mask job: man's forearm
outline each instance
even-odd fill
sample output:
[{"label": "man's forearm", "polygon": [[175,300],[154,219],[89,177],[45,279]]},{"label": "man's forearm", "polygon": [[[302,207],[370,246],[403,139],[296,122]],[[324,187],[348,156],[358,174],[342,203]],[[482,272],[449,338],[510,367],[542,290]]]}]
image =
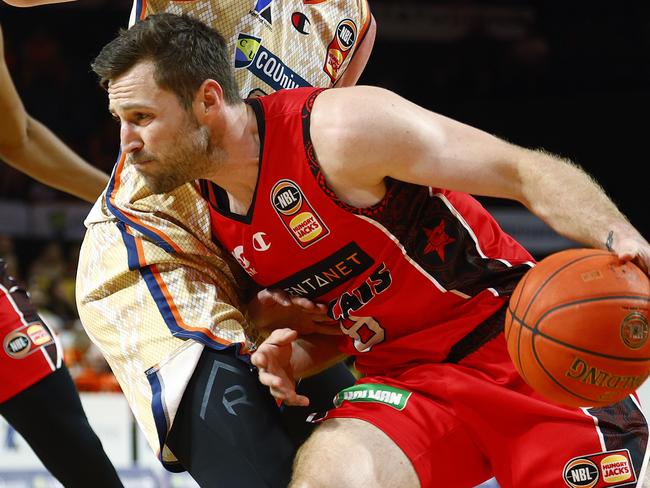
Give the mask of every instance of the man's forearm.
[{"label": "man's forearm", "polygon": [[66,145],[43,124],[28,116],[27,121],[26,137],[19,140],[17,144],[0,146],[0,157],[11,166],[43,183],[76,196],[91,203],[96,200],[105,187],[108,181],[108,176],[103,172],[87,163]]},{"label": "man's forearm", "polygon": [[523,202],[534,213],[560,234],[576,242],[596,248],[605,248],[610,232],[613,239],[631,238],[643,239],[598,184],[582,169],[570,162],[541,151],[527,151],[527,157],[531,159],[524,165],[521,174]]}]

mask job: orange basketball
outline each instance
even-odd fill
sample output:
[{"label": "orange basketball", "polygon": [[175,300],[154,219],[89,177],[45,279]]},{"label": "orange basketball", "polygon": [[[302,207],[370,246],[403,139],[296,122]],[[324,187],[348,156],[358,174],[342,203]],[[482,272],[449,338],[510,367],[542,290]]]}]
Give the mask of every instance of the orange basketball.
[{"label": "orange basketball", "polygon": [[629,262],[621,264],[615,255],[605,251],[590,249],[572,249],[553,254],[544,259],[523,277],[511,296],[505,323],[505,332],[510,355],[519,373],[531,387],[550,400],[562,404],[576,407],[609,405],[624,398],[638,388],[650,374],[650,334],[648,320],[650,305],[650,280],[637,266]]}]

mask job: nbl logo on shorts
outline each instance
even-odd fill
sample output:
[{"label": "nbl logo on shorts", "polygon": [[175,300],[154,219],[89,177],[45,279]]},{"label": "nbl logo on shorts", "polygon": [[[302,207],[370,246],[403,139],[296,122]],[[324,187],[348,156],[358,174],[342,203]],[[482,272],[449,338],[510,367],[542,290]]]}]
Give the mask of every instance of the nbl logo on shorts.
[{"label": "nbl logo on shorts", "polygon": [[570,460],[565,466],[563,476],[565,483],[571,488],[599,488],[625,486],[636,482],[636,476],[630,456],[629,451],[625,450],[609,451],[575,458]]},{"label": "nbl logo on shorts", "polygon": [[5,342],[5,349],[8,354],[13,357],[17,358],[22,357],[27,354],[30,346],[30,342],[26,335],[18,333],[10,335]]},{"label": "nbl logo on shorts", "polygon": [[581,459],[572,460],[565,468],[564,474],[565,480],[571,488],[591,488],[598,482],[600,475],[597,467],[591,460],[579,458]]},{"label": "nbl logo on shorts", "polygon": [[319,216],[311,206],[299,187],[293,181],[287,180],[281,180],[276,183],[271,192],[271,202],[282,222],[297,243],[303,248],[308,247],[329,234],[329,230]]},{"label": "nbl logo on shorts", "polygon": [[21,327],[12,331],[6,335],[3,341],[4,351],[11,357],[15,359],[20,359],[25,357],[42,347],[53,343],[54,339],[45,326],[39,322],[35,322]]}]

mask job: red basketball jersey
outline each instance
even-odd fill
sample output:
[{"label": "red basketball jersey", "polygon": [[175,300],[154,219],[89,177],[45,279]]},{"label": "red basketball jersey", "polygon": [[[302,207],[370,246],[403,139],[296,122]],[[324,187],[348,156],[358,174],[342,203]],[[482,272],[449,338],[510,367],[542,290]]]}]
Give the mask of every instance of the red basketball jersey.
[{"label": "red basketball jersey", "polygon": [[230,213],[226,193],[214,183],[201,182],[202,193],[210,201],[213,235],[237,260],[255,282],[264,287],[281,289],[328,305],[330,317],[339,320],[346,335],[342,347],[347,353],[355,355],[357,368],[365,374],[376,374],[409,366],[415,363],[445,361],[452,347],[503,306],[516,283],[534,260],[526,250],[502,230],[484,208],[470,195],[388,179],[385,197],[370,208],[355,208],[340,201],[327,185],[314,152],[309,132],[311,109],[320,89],[298,88],[247,101],[256,112],[260,137],[260,169],[253,202],[246,216]]}]

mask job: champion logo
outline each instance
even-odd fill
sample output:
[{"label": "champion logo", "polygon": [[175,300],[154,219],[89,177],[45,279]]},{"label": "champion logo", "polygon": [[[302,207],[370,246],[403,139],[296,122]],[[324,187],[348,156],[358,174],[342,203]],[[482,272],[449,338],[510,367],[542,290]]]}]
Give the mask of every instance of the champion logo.
[{"label": "champion logo", "polygon": [[267,236],[266,232],[256,232],[252,238],[253,244],[253,248],[257,251],[261,252],[266,251],[271,248],[271,243]]},{"label": "champion logo", "polygon": [[301,12],[293,12],[291,16],[292,25],[298,32],[304,35],[309,35],[309,30],[310,22],[306,15]]}]

